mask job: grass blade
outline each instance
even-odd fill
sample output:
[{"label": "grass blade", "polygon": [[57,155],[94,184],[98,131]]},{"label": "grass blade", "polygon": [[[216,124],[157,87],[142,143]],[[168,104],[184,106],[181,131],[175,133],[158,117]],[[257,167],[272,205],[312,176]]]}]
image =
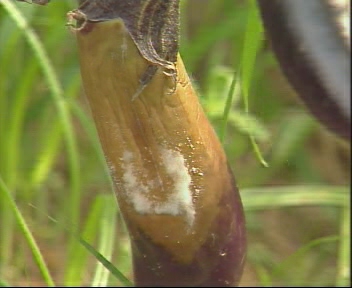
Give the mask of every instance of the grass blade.
[{"label": "grass blade", "polygon": [[[87,254],[84,248],[80,245],[75,249],[70,251],[69,257],[70,261],[67,263],[65,271],[65,284],[69,286],[71,285],[78,286],[82,285],[81,280],[81,276],[84,271],[86,267],[87,258]],[[89,213],[85,222],[82,234],[84,238],[91,242],[97,237],[95,237],[98,233],[98,228],[99,218],[103,210],[104,204],[102,196],[98,195],[95,199],[90,209],[89,208]],[[57,224],[59,222],[54,220]],[[75,233],[70,231],[69,231],[69,233]]]},{"label": "grass blade", "polygon": [[348,187],[328,186],[289,186],[287,187],[252,188],[241,189],[242,193],[241,193],[243,204],[246,210],[259,210],[273,208],[278,208],[290,206],[305,206],[312,205],[345,207],[348,202]]},{"label": "grass blade", "polygon": [[107,269],[124,285],[128,287],[132,287],[133,283],[126,277],[108,260],[92,246],[82,238],[80,237],[79,236],[79,241],[100,263]]},{"label": "grass blade", "polygon": [[[114,195],[104,195],[103,197],[104,203],[103,208],[100,219],[100,225],[101,229],[100,234],[99,241],[100,239],[99,250],[101,254],[106,255],[106,259],[110,261],[112,256],[114,245],[116,232],[115,229],[116,225],[116,221],[117,205],[110,205],[115,201]],[[92,287],[106,287],[108,283],[109,271],[105,269],[101,263],[98,263],[92,283]]]},{"label": "grass blade", "polygon": [[226,130],[229,117],[232,105],[233,98],[234,96],[240,88],[240,77],[238,73],[235,73],[232,80],[229,90],[224,109],[222,120],[222,124],[219,135],[220,140],[223,145],[225,140],[226,134]]},{"label": "grass blade", "polygon": [[9,207],[11,208],[14,214],[20,228],[31,249],[33,255],[39,269],[47,285],[51,287],[55,286],[54,282],[46,265],[42,255],[38,246],[33,236],[28,227],[24,218],[18,208],[10,192],[7,188],[1,177],[0,178],[0,187],[4,194],[8,202]]},{"label": "grass blade", "polygon": [[284,271],[288,271],[291,270],[287,268],[287,266],[294,267],[291,263],[300,259],[304,259],[305,258],[301,256],[306,254],[312,249],[323,244],[328,243],[334,242],[339,240],[339,236],[335,235],[331,235],[333,236],[328,236],[319,238],[311,241],[305,245],[301,247],[296,251],[284,260],[283,262],[279,263],[272,273],[272,277],[274,278],[278,277],[284,273]]},{"label": "grass blade", "polygon": [[40,40],[35,32],[30,27],[25,18],[13,3],[8,0],[3,0],[2,4],[9,15],[24,34],[33,50],[35,57],[37,57],[39,64],[42,69],[52,95],[53,99],[58,111],[62,125],[67,147],[67,151],[69,156],[69,160],[71,187],[71,201],[69,202],[71,206],[70,213],[70,218],[73,223],[78,224],[80,212],[79,210],[80,190],[80,173],[77,149],[69,112],[68,106],[63,96],[63,92],[57,76],[48,56]]},{"label": "grass blade", "polygon": [[[257,8],[254,0],[248,2],[250,6],[248,12],[247,25],[242,53],[241,62],[241,85],[245,112],[249,114],[249,91],[257,53],[260,47],[262,39],[262,31],[263,29],[260,20]],[[267,163],[264,159],[256,142],[254,137],[250,134],[250,140],[255,154],[257,158],[264,167],[268,167]]]}]

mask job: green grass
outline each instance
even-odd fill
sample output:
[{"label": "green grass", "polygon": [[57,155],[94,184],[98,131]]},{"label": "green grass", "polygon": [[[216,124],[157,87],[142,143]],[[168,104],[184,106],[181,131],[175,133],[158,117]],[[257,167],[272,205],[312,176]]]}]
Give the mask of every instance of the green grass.
[{"label": "green grass", "polygon": [[[296,100],[295,96],[282,78],[272,54],[267,49],[254,1],[210,0],[200,9],[198,1],[182,0],[181,5],[182,25],[181,54],[199,92],[204,109],[222,141],[237,180],[246,212],[249,241],[247,266],[242,284],[262,286],[282,285],[345,286],[350,283],[350,213],[349,198],[350,150],[333,136],[326,133]],[[114,199],[111,182],[94,126],[82,94],[75,37],[65,27],[67,11],[75,8],[75,1],[54,1],[44,8],[8,0],[1,0],[0,6],[0,125],[0,286],[34,285],[61,286],[81,285],[100,286],[130,286],[131,260],[127,233],[116,205],[110,205]],[[203,17],[189,17],[198,14]]]}]

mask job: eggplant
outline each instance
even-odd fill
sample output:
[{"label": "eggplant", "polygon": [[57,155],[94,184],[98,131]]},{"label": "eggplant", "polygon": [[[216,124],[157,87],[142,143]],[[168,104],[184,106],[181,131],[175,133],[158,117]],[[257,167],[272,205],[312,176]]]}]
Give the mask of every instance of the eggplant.
[{"label": "eggplant", "polygon": [[81,6],[67,15],[72,20],[77,20],[79,27],[74,28],[77,38],[81,72],[84,90],[89,103],[101,143],[113,180],[120,210],[123,216],[130,235],[133,261],[134,281],[137,286],[237,286],[242,274],[246,251],[245,219],[240,196],[223,148],[205,114],[178,53],[179,0],[99,1],[82,1]]},{"label": "eggplant", "polygon": [[343,36],[342,29],[337,20],[337,12],[332,1],[322,0],[257,0],[266,33],[281,68],[289,82],[314,116],[331,131],[349,141],[351,137],[351,82],[350,50],[349,41]]}]

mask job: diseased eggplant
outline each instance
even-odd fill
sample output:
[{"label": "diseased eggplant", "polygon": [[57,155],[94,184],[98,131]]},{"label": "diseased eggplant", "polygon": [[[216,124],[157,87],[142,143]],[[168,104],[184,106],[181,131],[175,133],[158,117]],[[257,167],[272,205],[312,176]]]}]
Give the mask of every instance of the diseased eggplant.
[{"label": "diseased eggplant", "polygon": [[96,1],[83,1],[80,8],[69,13],[69,18],[77,20],[80,26],[76,28],[82,79],[86,96],[89,102],[102,146],[114,183],[119,206],[129,231],[133,257],[134,281],[137,286],[230,286],[237,285],[242,274],[246,251],[245,219],[239,193],[222,147],[213,129],[204,113],[178,53],[178,0]]},{"label": "diseased eggplant", "polygon": [[263,23],[274,52],[285,75],[298,94],[316,118],[332,131],[344,138],[350,140],[351,134],[351,78],[350,53],[349,36],[341,32],[342,28],[337,19],[334,1],[328,0],[257,0],[260,10]]}]

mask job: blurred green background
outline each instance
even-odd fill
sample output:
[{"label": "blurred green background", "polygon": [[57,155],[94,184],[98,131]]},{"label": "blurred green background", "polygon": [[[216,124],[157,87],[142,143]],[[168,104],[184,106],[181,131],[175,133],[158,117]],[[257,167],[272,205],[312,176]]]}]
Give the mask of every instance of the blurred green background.
[{"label": "blurred green background", "polygon": [[[328,132],[308,113],[282,75],[261,29],[254,1],[236,0],[182,0],[181,5],[181,30],[180,51],[207,115],[221,137],[240,190],[246,212],[249,243],[247,262],[240,286],[347,286],[350,282],[350,146]],[[97,259],[82,246],[75,235],[79,234],[106,257],[127,277],[131,277],[130,249],[125,229],[112,193],[111,184],[81,84],[75,36],[66,26],[66,13],[76,7],[75,0],[55,1],[44,7],[8,0],[0,0],[0,247],[0,286],[51,285],[71,285],[114,286],[123,285],[98,263]],[[223,116],[231,84],[237,71],[249,71],[247,81],[240,79],[232,96],[232,102],[225,128]],[[249,135],[253,137],[269,167],[265,168],[253,151]],[[32,244],[32,234],[48,267],[41,266],[41,258]],[[243,99],[244,90],[248,92],[249,114]],[[27,224],[18,225],[18,210]]]}]

